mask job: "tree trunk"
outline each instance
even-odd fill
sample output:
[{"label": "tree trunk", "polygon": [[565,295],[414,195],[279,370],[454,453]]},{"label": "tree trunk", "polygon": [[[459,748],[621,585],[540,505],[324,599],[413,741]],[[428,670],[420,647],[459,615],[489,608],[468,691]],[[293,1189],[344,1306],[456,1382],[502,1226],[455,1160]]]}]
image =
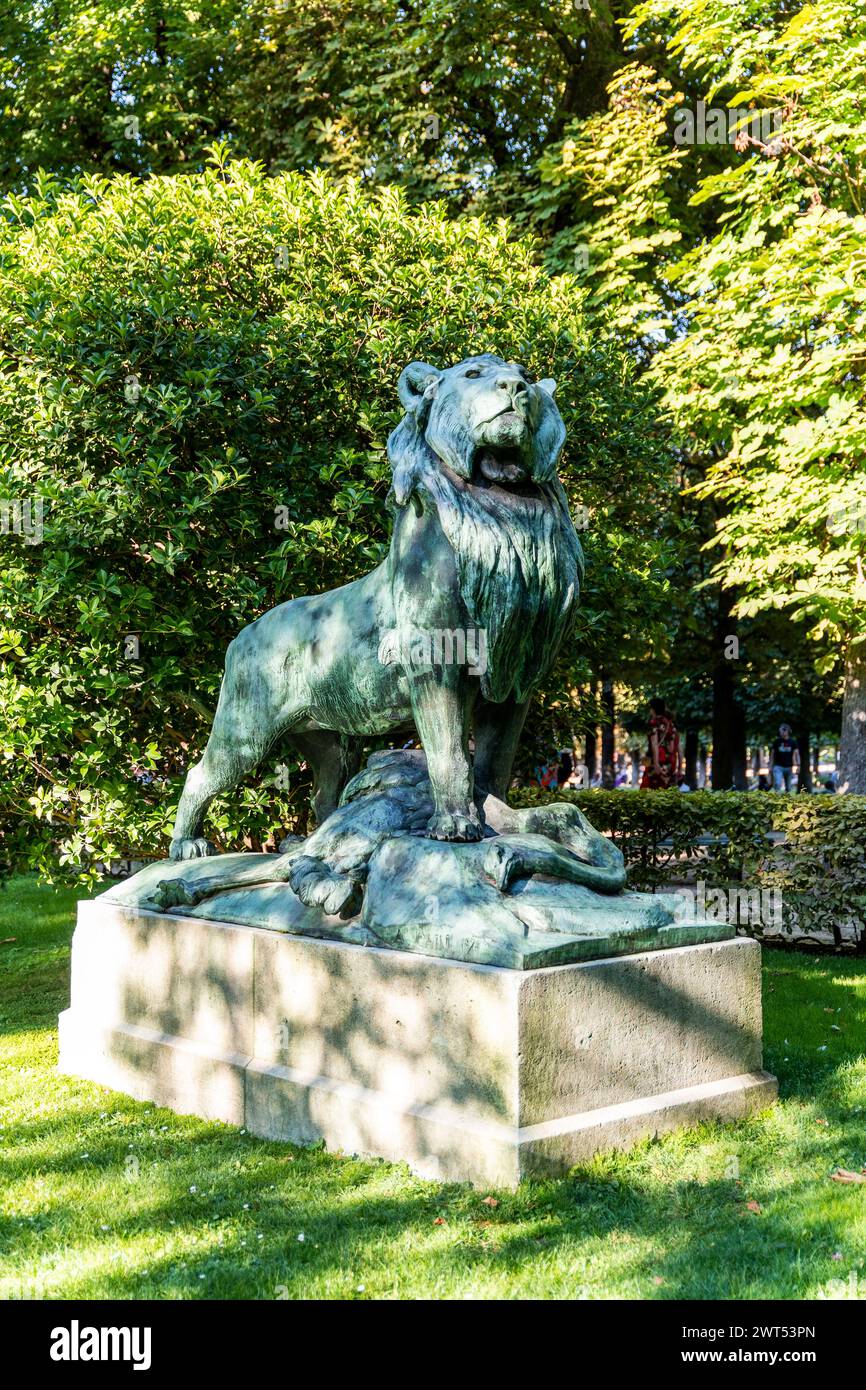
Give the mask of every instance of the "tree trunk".
[{"label": "tree trunk", "polygon": [[631,753],[631,780],[634,787],[639,788],[641,780],[642,772],[641,760],[642,756],[640,749],[634,748]]},{"label": "tree trunk", "polygon": [[614,757],[614,740],[615,706],[613,680],[609,677],[604,677],[602,684],[602,702],[604,710],[604,720],[601,731],[602,786],[607,789],[612,789],[615,784]]},{"label": "tree trunk", "polygon": [[744,787],[746,762],[744,717],[736,699],[732,661],[722,660],[716,667],[713,677],[712,759],[712,790],[726,790]]},{"label": "tree trunk", "polygon": [[733,739],[734,674],[731,661],[724,656],[725,640],[731,625],[729,596],[723,590],[719,596],[719,606],[716,620],[715,643],[715,663],[713,672],[712,745],[712,763],[711,782],[713,790],[729,790],[733,780]]},{"label": "tree trunk", "polygon": [[735,790],[745,790],[747,786],[747,751],[745,725],[745,712],[736,697],[735,690],[733,697],[732,726],[732,747],[731,751],[732,773],[732,785]]},{"label": "tree trunk", "polygon": [[855,646],[849,646],[846,652],[840,753],[839,790],[866,795],[866,643]]},{"label": "tree trunk", "polygon": [[705,744],[700,743],[698,749],[697,768],[697,784],[699,789],[703,789],[706,787],[707,771],[707,748]]},{"label": "tree trunk", "polygon": [[810,749],[810,734],[808,728],[798,733],[797,742],[799,757],[799,764],[797,784],[797,791],[812,792],[813,788]]},{"label": "tree trunk", "polygon": [[693,728],[687,728],[685,734],[684,759],[684,774],[686,782],[691,789],[695,790],[698,785],[698,773],[697,769],[698,751],[698,731]]},{"label": "tree trunk", "polygon": [[713,673],[712,756],[712,790],[745,789],[746,760],[745,723],[744,713],[736,698],[735,667],[736,657],[726,653],[727,644],[736,636],[736,620],[731,613],[732,595],[723,589],[720,593],[715,635],[716,658]]},{"label": "tree trunk", "polygon": [[713,677],[712,758],[712,790],[730,790],[733,777],[732,742],[733,692],[731,674],[728,663],[716,667]]},{"label": "tree trunk", "polygon": [[588,729],[585,734],[584,761],[587,771],[587,775],[590,781],[595,776],[597,760],[597,741],[595,729]]}]

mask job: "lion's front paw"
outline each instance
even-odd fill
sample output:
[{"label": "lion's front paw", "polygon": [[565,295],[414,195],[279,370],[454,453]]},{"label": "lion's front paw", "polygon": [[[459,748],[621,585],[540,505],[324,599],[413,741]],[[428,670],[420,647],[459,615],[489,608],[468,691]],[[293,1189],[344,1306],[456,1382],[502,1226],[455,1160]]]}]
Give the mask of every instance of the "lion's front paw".
[{"label": "lion's front paw", "polygon": [[169,860],[174,861],[187,860],[208,857],[216,853],[214,846],[204,838],[197,838],[193,839],[172,839],[169,851]]},{"label": "lion's front paw", "polygon": [[197,905],[200,899],[192,885],[179,878],[160,881],[152,896],[152,901],[161,909],[165,911],[176,907]]},{"label": "lion's front paw", "polygon": [[480,841],[483,835],[483,828],[477,817],[470,813],[450,812],[438,812],[427,823],[427,835],[438,840],[458,842]]},{"label": "lion's front paw", "polygon": [[324,862],[308,855],[293,860],[288,880],[291,888],[306,906],[319,906],[327,914],[346,918],[355,914],[360,910],[363,899],[363,891],[361,883],[350,875],[343,875],[335,872]]}]

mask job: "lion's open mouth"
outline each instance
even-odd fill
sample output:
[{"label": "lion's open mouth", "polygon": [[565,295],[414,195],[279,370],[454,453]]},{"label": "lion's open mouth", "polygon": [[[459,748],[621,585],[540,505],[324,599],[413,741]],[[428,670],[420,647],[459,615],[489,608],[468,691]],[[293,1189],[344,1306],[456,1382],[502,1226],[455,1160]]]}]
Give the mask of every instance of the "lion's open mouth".
[{"label": "lion's open mouth", "polygon": [[523,496],[536,494],[538,490],[531,477],[531,464],[520,449],[513,447],[501,447],[482,445],[476,450],[473,460],[473,483],[478,486],[500,488]]}]

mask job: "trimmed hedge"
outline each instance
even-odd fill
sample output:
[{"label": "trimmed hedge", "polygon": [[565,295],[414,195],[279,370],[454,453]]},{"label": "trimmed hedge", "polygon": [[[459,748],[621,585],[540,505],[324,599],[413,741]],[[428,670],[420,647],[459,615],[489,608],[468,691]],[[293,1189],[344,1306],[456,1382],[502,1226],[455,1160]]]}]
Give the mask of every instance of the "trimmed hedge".
[{"label": "trimmed hedge", "polygon": [[783,930],[810,935],[818,931],[831,932],[837,945],[843,943],[843,927],[850,930],[859,950],[866,949],[866,796],[782,795],[776,793],[619,791],[544,791],[540,789],[513,789],[510,804],[520,808],[562,799],[578,805],[597,830],[610,834],[625,858],[631,888],[651,891],[677,884],[702,882],[707,889],[729,889],[736,885],[780,895]]}]

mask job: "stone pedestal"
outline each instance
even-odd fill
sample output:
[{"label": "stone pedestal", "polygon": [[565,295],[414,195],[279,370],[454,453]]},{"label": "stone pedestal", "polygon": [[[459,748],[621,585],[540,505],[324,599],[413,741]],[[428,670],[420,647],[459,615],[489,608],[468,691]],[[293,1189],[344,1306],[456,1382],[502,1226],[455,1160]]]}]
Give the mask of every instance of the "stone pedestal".
[{"label": "stone pedestal", "polygon": [[60,1017],[60,1069],[177,1110],[244,1126],[255,1135],[304,1143],[324,1139],[328,1148],[406,1161],[422,1175],[486,1185],[513,1185],[523,1176],[562,1173],[595,1153],[709,1118],[735,1120],[773,1102],[776,1080],[763,1070],[759,946],[751,940],[734,939],[526,971],[465,963],[118,906],[103,900],[81,903],[73,942],[71,1007]]}]

